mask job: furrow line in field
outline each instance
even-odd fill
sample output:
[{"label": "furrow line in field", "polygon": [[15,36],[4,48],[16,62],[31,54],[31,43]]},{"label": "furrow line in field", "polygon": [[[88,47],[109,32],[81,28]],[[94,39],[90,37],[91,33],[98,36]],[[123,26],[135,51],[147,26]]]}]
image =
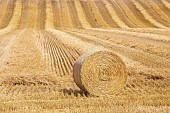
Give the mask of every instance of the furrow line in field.
[{"label": "furrow line in field", "polygon": [[7,27],[6,28],[11,30],[14,29],[18,28],[18,27],[20,23],[22,11],[22,1],[20,0],[16,0],[15,5],[14,12],[13,10],[13,15]]},{"label": "furrow line in field", "polygon": [[8,0],[8,2],[6,8],[5,13],[0,23],[0,29],[2,29],[8,26],[9,23],[13,15],[14,8],[15,6],[15,1],[17,0]]},{"label": "furrow line in field", "polygon": [[[55,47],[55,54],[58,60],[58,62],[57,65],[56,65],[57,67],[54,67],[58,69],[60,73],[59,74],[58,76],[62,76],[65,74],[63,69],[63,64],[62,64],[62,61],[60,57],[60,54],[58,49],[57,46]],[[56,45],[56,44],[55,44]]]},{"label": "furrow line in field", "polygon": [[[46,48],[44,49],[50,52],[47,53],[48,56],[46,56],[46,59],[49,59],[48,64],[49,62],[49,65],[53,72],[57,74],[58,76],[61,75],[62,75],[62,71],[60,66],[58,65],[60,62],[58,57],[59,55],[57,52],[57,47],[55,43],[48,38],[46,41],[48,42],[46,43],[50,43],[47,45],[50,45]],[[49,57],[51,58],[48,58]]]},{"label": "furrow line in field", "polygon": [[[35,35],[37,41],[35,43],[36,46],[39,50],[40,51],[43,53],[45,53],[45,50],[44,50],[46,43],[45,44],[45,39],[40,37],[43,37],[41,33],[39,33],[41,32],[37,30],[33,30],[33,32]],[[45,62],[45,55],[46,54],[42,55],[42,58]],[[43,42],[44,42],[44,43],[43,44]]]},{"label": "furrow line in field", "polygon": [[131,0],[126,1],[128,0],[122,0],[128,7],[134,16],[135,16],[138,21],[135,21],[141,24],[139,24],[140,26],[138,27],[143,28],[145,28],[152,27],[150,28],[157,27],[155,26],[150,22],[146,19],[145,20],[144,15],[141,14],[141,13],[135,6],[131,1]]},{"label": "furrow line in field", "polygon": [[[55,73],[59,76],[65,75],[63,73],[63,72],[62,68],[60,64],[61,64],[59,57],[56,56],[59,56],[57,50],[58,49],[55,43],[56,42],[53,42],[53,46],[52,51],[53,49],[54,59],[57,61],[55,62],[54,60],[55,64]],[[52,60],[51,59],[51,61],[52,61]],[[56,68],[57,67],[59,68]]]},{"label": "furrow line in field", "polygon": [[166,26],[161,23],[156,20],[158,19],[153,18],[148,12],[142,5],[142,4],[138,2],[135,0],[131,0],[139,11],[142,13],[145,18],[146,19],[152,23],[154,25],[159,28],[168,28]]},{"label": "furrow line in field", "polygon": [[119,17],[110,3],[106,0],[103,1],[103,2],[105,5],[108,11],[112,18],[112,20],[114,20],[120,28],[128,28],[130,27],[126,25]]},{"label": "furrow line in field", "polygon": [[57,36],[52,35],[48,32],[42,32],[42,33],[44,36],[42,38],[44,37],[45,39],[43,40],[45,40],[44,44],[47,44],[44,47],[44,52],[46,53],[44,53],[46,61],[52,72],[53,72],[58,76],[63,76],[70,75],[72,71],[71,72],[72,68],[73,64],[74,64],[75,60],[78,56],[76,52],[76,50],[74,50],[60,42],[61,41],[57,39]]},{"label": "furrow line in field", "polygon": [[137,1],[139,4],[140,2],[140,4],[147,13],[154,19],[158,22],[167,27],[169,27],[169,25],[165,20],[165,19],[160,16],[150,5],[150,4],[145,1],[143,1],[143,2],[139,0],[134,0]]},{"label": "furrow line in field", "polygon": [[69,61],[68,63],[66,59],[68,58],[64,55],[64,54],[61,48],[59,47],[58,46],[59,50],[59,51],[61,55],[61,57],[60,57],[62,61],[62,63],[61,63],[63,67],[63,70],[65,70],[65,75],[69,73],[69,69],[70,71],[68,64],[69,66]]},{"label": "furrow line in field", "polygon": [[107,32],[110,32],[108,31],[112,32],[120,34],[120,33],[123,34],[129,35],[142,38],[143,39],[153,40],[157,41],[161,41],[167,43],[169,43],[170,41],[170,40],[169,36],[158,34],[144,33],[134,32],[123,30],[115,30],[117,29],[113,30],[107,30],[97,29],[93,29],[95,30]]},{"label": "furrow line in field", "polygon": [[132,29],[134,28],[130,28],[128,29],[120,29],[123,31],[127,31],[139,33],[144,33],[155,34],[159,35],[170,36],[170,30],[166,29],[160,29],[154,28],[156,29],[150,28],[145,28],[147,29],[143,28],[138,28]]},{"label": "furrow line in field", "polygon": [[155,1],[155,0],[154,1],[150,0],[149,1],[145,0],[145,1],[148,5],[155,13],[156,14],[160,17],[158,18],[161,18],[164,22],[168,24],[169,28],[170,26],[170,12],[168,11],[167,13],[166,7],[162,6],[164,7],[160,6],[162,5],[159,1]]},{"label": "furrow line in field", "polygon": [[28,18],[28,22],[26,26],[28,27],[26,28],[34,29],[35,27],[36,22],[37,10],[37,3],[38,5],[37,0],[30,0],[29,3],[29,11]]},{"label": "furrow line in field", "polygon": [[62,57],[60,58],[65,58],[62,60],[64,60],[63,64],[64,62],[64,67],[67,67],[65,68],[67,73],[70,73],[72,66],[73,66],[70,62],[68,55],[66,55],[66,53],[64,51],[64,47],[63,46],[59,47],[58,47],[61,52]]},{"label": "furrow line in field", "polygon": [[[161,11],[167,15],[169,18],[170,16],[170,8],[168,8],[168,4],[167,4],[162,1],[166,1],[164,0],[157,0],[159,1],[152,0],[152,2],[156,2],[155,3],[159,8],[160,6]],[[170,5],[170,4],[169,3],[169,5]]]},{"label": "furrow line in field", "polygon": [[[33,32],[34,33],[37,40],[37,43],[35,44],[39,50],[39,51],[41,51],[42,53],[44,53],[42,56],[43,60],[45,61],[45,56],[46,54],[45,54],[45,51],[44,48],[46,47],[46,43],[45,42],[46,42],[44,38],[42,38],[44,36],[40,33],[40,31],[35,30]],[[44,42],[44,43],[43,43]]]},{"label": "furrow line in field", "polygon": [[[54,45],[54,49],[53,47],[54,51],[51,51],[51,53],[48,54],[52,54],[53,53],[54,57],[55,58],[53,58],[51,59],[51,63],[54,63],[54,60],[53,59],[55,59],[57,57],[59,62],[56,64],[56,67],[53,67],[60,70],[60,72],[58,76],[62,76],[66,74],[65,71],[64,67],[63,66],[63,62],[61,58],[60,58],[62,55],[60,52],[58,47],[54,40],[51,40]],[[57,52],[56,53],[55,55],[53,52]],[[50,49],[50,48],[49,47],[49,49]],[[63,58],[63,57],[62,56],[62,58]]]},{"label": "furrow line in field", "polygon": [[[52,56],[51,51],[52,53],[51,46],[53,44],[49,44],[54,42],[49,42],[49,40],[47,36],[44,36],[44,34],[43,34],[44,42],[42,42],[44,45],[44,51],[46,56],[45,57],[45,61],[47,62],[48,66],[47,66],[51,71],[55,70],[53,69],[54,67],[52,61]],[[48,48],[48,49],[47,50],[47,48]]]},{"label": "furrow line in field", "polygon": [[[49,42],[48,41],[48,37],[47,37],[42,34],[42,37],[40,38],[44,38],[40,40],[45,42],[41,42],[44,44],[44,48],[42,49],[45,50],[41,52],[46,52],[43,54],[47,55],[43,58],[45,58],[45,62],[46,61],[48,66],[47,66],[52,72],[53,70],[53,66],[52,65],[54,64],[51,64],[52,56],[53,55],[48,53],[51,53],[51,47],[49,46],[51,46]],[[45,48],[50,48],[46,50]],[[48,56],[48,60],[47,58]],[[41,33],[41,32],[40,31],[40,33]]]},{"label": "furrow line in field", "polygon": [[132,24],[133,22],[133,26],[134,25],[137,27],[145,27],[145,25],[139,20],[141,19],[138,19],[134,13],[136,12],[133,12],[129,6],[122,0],[115,0],[115,1],[121,8],[124,12],[126,16],[129,20]]},{"label": "furrow line in field", "polygon": [[[39,45],[43,47],[40,47],[39,48],[42,54],[43,59],[46,63],[46,68],[48,68],[52,73],[53,69],[54,71],[53,66],[54,68],[53,63],[51,63],[51,62],[53,58],[52,54],[49,54],[54,50],[50,50],[53,49],[50,47],[54,45],[50,43],[52,43],[51,41],[49,44],[48,37],[46,35],[42,34],[43,33],[39,31],[39,34],[37,35],[41,36],[38,38],[40,38],[39,43],[41,43],[41,45]],[[48,48],[50,49],[45,49]]]},{"label": "furrow line in field", "polygon": [[127,17],[125,11],[121,8],[122,7],[118,5],[117,2],[116,2],[112,0],[107,0],[111,5],[114,10],[116,14],[117,16],[118,14],[119,19],[124,22],[127,26],[132,28],[136,27],[130,20],[128,17],[128,15]]},{"label": "furrow line in field", "polygon": [[102,28],[110,28],[110,27],[104,20],[97,7],[95,3],[94,4],[94,0],[88,0],[88,4],[90,5],[92,12],[97,22],[100,26]]},{"label": "furrow line in field", "polygon": [[52,8],[54,19],[54,27],[58,29],[60,28],[61,30],[62,26],[62,19],[61,15],[62,15],[60,4],[59,0],[54,0],[56,1],[52,0]]},{"label": "furrow line in field", "polygon": [[66,0],[60,0],[61,12],[62,22],[62,26],[64,29],[67,28],[72,28],[73,26],[71,22],[71,21],[68,9],[67,2]]},{"label": "furrow line in field", "polygon": [[79,20],[80,20],[82,27],[83,28],[87,29],[85,28],[91,28],[91,26],[87,19],[85,14],[83,10],[83,8],[81,4],[80,0],[74,0],[75,2],[75,6]]},{"label": "furrow line in field", "polygon": [[[68,0],[70,1],[67,1],[68,8],[70,16],[71,21],[73,26],[73,28],[82,28],[82,26],[77,13],[78,10],[76,10],[75,3],[76,2],[72,0]],[[83,18],[82,16],[81,18]]]},{"label": "furrow line in field", "polygon": [[95,29],[92,29],[88,30],[80,30],[75,32],[80,32],[80,33],[82,32],[87,34],[88,32],[94,34],[92,33],[96,34],[94,33],[100,33],[104,35],[110,35],[108,34],[117,35],[115,36],[120,35],[121,37],[121,35],[123,36],[124,35],[128,38],[126,39],[130,38],[129,39],[131,38],[133,40],[139,40],[149,42],[147,41],[151,42],[154,42],[158,44],[161,44],[162,46],[165,45],[165,46],[169,44],[169,41],[166,42],[165,40],[154,40],[156,39],[151,37],[155,36],[158,37],[165,37],[163,38],[163,39],[167,38],[168,40],[168,37],[164,36],[166,37],[163,36],[165,35],[152,34],[142,33],[130,31],[124,30],[115,30],[117,29],[113,30],[109,30]]},{"label": "furrow line in field", "polygon": [[1,13],[0,14],[0,22],[3,17],[6,10],[6,8],[8,4],[7,5],[8,1],[6,0],[2,0],[0,4],[0,9]]},{"label": "furrow line in field", "polygon": [[43,29],[41,30],[45,29],[45,25],[46,15],[46,1],[44,0],[40,0],[42,1],[38,1],[37,7],[37,11],[36,24],[36,29]]},{"label": "furrow line in field", "polygon": [[54,56],[57,57],[59,62],[58,62],[56,66],[58,67],[60,71],[59,76],[63,76],[67,74],[66,70],[68,69],[66,69],[67,67],[66,68],[64,64],[65,64],[64,60],[65,62],[65,59],[62,53],[61,52],[61,51],[58,45],[56,44],[59,42],[54,42],[56,46],[55,48],[55,52],[58,53]]},{"label": "furrow line in field", "polygon": [[46,57],[49,52],[49,50],[47,51],[44,49],[47,48],[49,46],[48,43],[45,43],[47,42],[45,37],[44,39],[44,35],[41,33],[42,32],[38,30],[34,30],[32,31],[34,35],[34,37],[35,41],[36,39],[35,44],[37,48],[40,52],[42,55],[41,56],[43,61],[47,62],[46,63],[45,66],[46,64],[45,68],[49,69],[47,70],[52,70],[49,68],[51,68],[50,64],[47,63],[49,62],[51,57],[48,58],[50,59],[46,59]]},{"label": "furrow line in field", "polygon": [[46,16],[46,17],[45,21],[46,19],[45,24],[45,29],[51,28],[54,29],[55,28],[54,23],[54,13],[52,7],[52,1],[50,0],[46,0],[46,14],[45,12]]},{"label": "furrow line in field", "polygon": [[[71,74],[70,73],[72,69],[73,63],[74,61],[69,60],[72,58],[70,58],[68,53],[66,53],[66,51],[70,51],[69,47],[67,47],[62,44],[60,47],[58,47],[61,53],[61,57],[59,57],[65,61],[63,63],[65,64],[63,64],[66,70],[67,74]],[[74,49],[74,51],[75,51],[75,50]]]},{"label": "furrow line in field", "polygon": [[[67,57],[69,61],[68,61],[70,65],[71,69],[73,65],[73,63],[74,63],[76,59],[75,58],[79,57],[77,56],[76,55],[75,50],[72,49],[72,51],[70,47],[69,46],[69,50],[67,50],[65,45],[62,46],[64,46],[63,49],[65,53],[65,54]],[[71,52],[72,52],[72,53],[71,54]],[[73,56],[74,55],[76,56]]]},{"label": "furrow line in field", "polygon": [[[69,63],[70,68],[71,70],[73,66],[75,61],[77,60],[75,59],[79,57],[79,54],[76,53],[78,52],[74,49],[70,47],[67,47],[67,46],[63,44],[63,48],[64,52],[68,59],[67,59]],[[69,49],[66,49],[67,48]]]},{"label": "furrow line in field", "polygon": [[99,11],[99,12],[101,15],[103,19],[110,27],[114,28],[118,28],[119,26],[117,24],[112,18],[105,5],[101,0],[98,0],[94,1]]},{"label": "furrow line in field", "polygon": [[[81,0],[80,1],[82,9],[84,12],[84,17],[86,18],[88,22],[86,22],[90,24],[87,26],[91,26],[93,28],[98,28],[99,26],[92,12],[92,10],[90,6],[87,1]],[[79,5],[79,7],[80,7],[80,6]],[[77,10],[78,10],[78,9],[77,8]],[[80,18],[80,17],[79,16],[79,18]],[[82,25],[83,25],[83,24],[82,23]]]},{"label": "furrow line in field", "polygon": [[[58,48],[57,47],[53,41],[50,41],[49,44],[49,48],[48,46],[49,50],[50,58],[51,67],[52,71],[56,73],[57,75],[58,73],[56,66],[57,68],[57,66],[56,62],[57,63],[56,59],[58,55],[59,56],[60,55],[53,53],[56,51],[54,49]],[[48,39],[49,41],[49,38]],[[58,62],[58,64],[59,64],[59,63]]]},{"label": "furrow line in field", "polygon": [[26,28],[26,24],[28,21],[28,14],[29,10],[28,12],[29,8],[29,0],[22,0],[22,7],[21,11],[22,11],[21,15],[21,19],[19,25],[18,29],[19,28],[21,29]]},{"label": "furrow line in field", "polygon": [[63,71],[63,75],[66,75],[67,73],[67,68],[69,68],[65,65],[66,61],[65,63],[65,58],[62,53],[60,48],[58,46],[57,50],[58,52],[58,56],[60,60],[60,63],[57,65],[61,65],[61,70]]}]

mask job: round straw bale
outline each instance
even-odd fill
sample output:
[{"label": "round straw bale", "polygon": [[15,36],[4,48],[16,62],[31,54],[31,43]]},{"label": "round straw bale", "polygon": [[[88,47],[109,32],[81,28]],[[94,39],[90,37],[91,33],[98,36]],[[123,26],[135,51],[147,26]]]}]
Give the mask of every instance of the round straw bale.
[{"label": "round straw bale", "polygon": [[91,51],[82,55],[75,63],[73,69],[73,74],[74,80],[78,87],[83,90],[86,91],[91,94],[98,96],[104,96],[108,95],[109,96],[114,94],[120,90],[126,83],[127,80],[126,67],[124,63],[119,56],[118,56],[114,53],[110,51],[103,51],[97,50],[99,51]]}]

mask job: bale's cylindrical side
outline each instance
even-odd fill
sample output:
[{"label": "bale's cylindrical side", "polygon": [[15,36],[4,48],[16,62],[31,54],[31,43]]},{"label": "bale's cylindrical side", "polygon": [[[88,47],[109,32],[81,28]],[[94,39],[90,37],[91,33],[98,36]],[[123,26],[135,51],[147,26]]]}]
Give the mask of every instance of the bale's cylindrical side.
[{"label": "bale's cylindrical side", "polygon": [[121,58],[114,53],[109,51],[91,51],[89,52],[84,54],[78,59],[74,65],[73,70],[73,75],[75,83],[77,84],[79,88],[92,94],[100,96],[103,95],[112,95],[119,90],[125,85],[127,80],[126,67]]}]

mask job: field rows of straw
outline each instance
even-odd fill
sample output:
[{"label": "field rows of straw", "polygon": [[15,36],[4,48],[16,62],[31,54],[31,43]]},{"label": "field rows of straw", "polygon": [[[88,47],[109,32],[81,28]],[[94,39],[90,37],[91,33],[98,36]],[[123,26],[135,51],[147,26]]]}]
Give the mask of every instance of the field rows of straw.
[{"label": "field rows of straw", "polygon": [[[162,112],[166,113],[170,112],[170,27],[170,0],[84,0],[0,0],[0,112],[9,112],[14,111],[23,113],[24,112],[75,112],[79,113],[83,112],[87,113],[112,112],[126,113],[133,112],[137,113],[144,112]],[[82,54],[93,49],[104,49],[112,51],[118,55],[123,60],[126,65],[128,73],[128,80],[126,86],[119,92],[111,97],[99,97],[88,94],[80,90],[74,82],[73,75],[73,66],[75,62]]]}]

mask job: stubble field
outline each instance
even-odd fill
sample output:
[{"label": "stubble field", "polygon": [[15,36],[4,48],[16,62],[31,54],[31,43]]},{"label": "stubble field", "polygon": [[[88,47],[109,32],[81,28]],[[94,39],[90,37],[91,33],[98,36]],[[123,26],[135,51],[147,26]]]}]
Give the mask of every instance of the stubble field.
[{"label": "stubble field", "polygon": [[[170,0],[0,0],[0,112],[13,112],[51,112],[102,113],[147,113],[145,112],[154,113],[166,113],[170,112]],[[79,89],[74,82],[73,77],[73,65],[78,57],[93,49],[106,49],[118,54],[122,59],[126,65],[128,73],[128,80],[126,86],[119,92],[111,97],[99,97],[88,94]]]}]

